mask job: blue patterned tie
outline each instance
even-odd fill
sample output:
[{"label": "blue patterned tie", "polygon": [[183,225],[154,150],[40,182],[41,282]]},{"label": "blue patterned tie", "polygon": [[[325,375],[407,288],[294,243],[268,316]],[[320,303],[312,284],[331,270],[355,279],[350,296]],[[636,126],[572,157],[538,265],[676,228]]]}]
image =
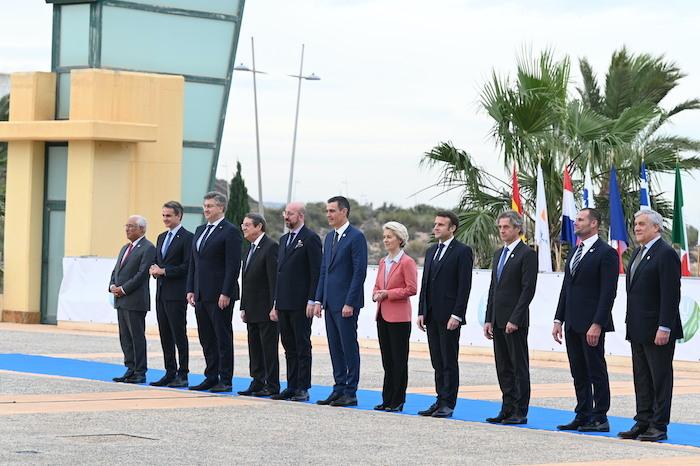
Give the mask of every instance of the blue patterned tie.
[{"label": "blue patterned tie", "polygon": [[163,257],[167,256],[166,255],[172,240],[172,235],[173,235],[172,231],[169,231],[167,235],[161,250],[162,256]]},{"label": "blue patterned tie", "polygon": [[508,255],[509,249],[506,247],[504,247],[497,267],[497,281],[500,281],[500,278]]}]

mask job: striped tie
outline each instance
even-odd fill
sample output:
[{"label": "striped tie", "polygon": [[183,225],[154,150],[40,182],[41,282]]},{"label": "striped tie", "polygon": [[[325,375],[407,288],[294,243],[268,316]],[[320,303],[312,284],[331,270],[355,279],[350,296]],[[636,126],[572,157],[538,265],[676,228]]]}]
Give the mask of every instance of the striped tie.
[{"label": "striped tie", "polygon": [[585,243],[581,242],[576,252],[572,262],[571,265],[571,271],[572,275],[575,275],[578,266],[582,257],[582,253],[584,245],[584,244]]}]

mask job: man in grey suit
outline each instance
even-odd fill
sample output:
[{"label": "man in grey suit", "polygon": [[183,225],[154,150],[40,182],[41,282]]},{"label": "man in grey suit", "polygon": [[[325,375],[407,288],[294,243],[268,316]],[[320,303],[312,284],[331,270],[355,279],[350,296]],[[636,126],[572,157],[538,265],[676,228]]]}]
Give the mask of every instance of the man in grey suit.
[{"label": "man in grey suit", "polygon": [[146,354],[145,321],[146,312],[150,309],[149,268],[156,260],[156,251],[154,245],[145,238],[147,224],[146,219],[138,215],[131,215],[125,226],[126,235],[129,242],[122,247],[113,270],[108,291],[114,295],[114,306],[117,310],[120,342],[124,356],[124,363],[127,369],[123,376],[112,378],[116,382],[121,382],[138,384],[146,382],[147,361]]}]

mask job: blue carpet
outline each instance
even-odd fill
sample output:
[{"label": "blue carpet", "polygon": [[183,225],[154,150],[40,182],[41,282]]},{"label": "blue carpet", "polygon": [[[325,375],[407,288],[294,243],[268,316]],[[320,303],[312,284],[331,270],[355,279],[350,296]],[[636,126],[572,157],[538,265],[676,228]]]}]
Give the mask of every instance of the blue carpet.
[{"label": "blue carpet", "polygon": [[[91,361],[20,354],[0,354],[0,370],[4,370],[32,374],[58,376],[108,382],[112,383],[112,377],[123,375],[124,367],[120,365]],[[568,411],[539,407],[531,407],[528,416],[528,424],[521,426],[505,426],[501,428],[521,428],[551,431],[556,431],[556,425],[569,422],[573,417],[573,411]],[[485,418],[497,414],[500,408],[500,402],[474,400],[459,398],[452,420],[484,423]],[[700,447],[700,425],[673,423],[668,428],[669,440],[663,443]],[[402,415],[416,415],[417,411],[424,409],[434,401],[434,396],[415,394],[408,394]],[[633,419],[618,417],[609,417],[611,433],[571,433],[575,435],[591,435],[609,437],[615,437],[618,431],[629,429],[634,423]],[[373,406],[381,402],[381,395],[379,391],[358,390],[358,406],[350,409],[372,410]],[[311,404],[330,395],[331,387],[314,385],[310,391]],[[250,379],[236,377],[234,381],[234,392],[247,388]],[[164,375],[164,371],[151,369],[148,372],[148,382],[157,380]],[[202,375],[190,374],[189,379],[191,385],[200,383],[203,379]]]}]

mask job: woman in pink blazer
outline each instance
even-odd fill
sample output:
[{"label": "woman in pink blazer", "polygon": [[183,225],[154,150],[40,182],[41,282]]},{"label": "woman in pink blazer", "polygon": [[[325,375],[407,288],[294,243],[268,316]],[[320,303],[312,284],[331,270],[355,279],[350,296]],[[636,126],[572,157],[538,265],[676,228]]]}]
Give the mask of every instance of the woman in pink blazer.
[{"label": "woman in pink blazer", "polygon": [[405,400],[408,376],[409,339],[411,330],[412,310],[409,298],[417,293],[417,269],[415,261],[403,251],[408,239],[408,231],[404,225],[392,221],[383,225],[383,242],[388,255],[380,261],[373,293],[373,301],[377,302],[376,322],[383,366],[385,373],[382,395],[382,402],[373,409],[395,412],[402,411]]}]

